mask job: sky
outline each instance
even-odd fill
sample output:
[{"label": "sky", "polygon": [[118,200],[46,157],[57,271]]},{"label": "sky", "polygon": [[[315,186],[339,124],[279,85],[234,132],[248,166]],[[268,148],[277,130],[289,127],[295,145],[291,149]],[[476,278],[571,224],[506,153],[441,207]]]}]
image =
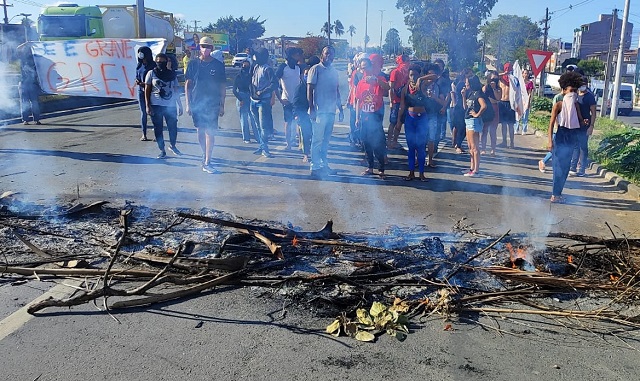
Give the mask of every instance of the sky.
[{"label": "sky", "polygon": [[[321,0],[191,0],[182,2],[161,0],[145,0],[145,7],[171,12],[184,19],[192,26],[198,20],[198,26],[214,23],[219,17],[231,15],[235,17],[246,17],[257,16],[266,21],[265,26],[266,30],[265,37],[286,35],[293,36],[304,36],[309,32],[319,35],[321,27],[327,19],[327,1]],[[572,42],[573,30],[582,24],[598,21],[598,14],[611,14],[614,7],[620,9],[619,15],[621,19],[625,0],[498,0],[489,19],[504,14],[527,16],[534,22],[543,21],[547,6],[551,14],[549,36],[568,42]],[[410,33],[405,25],[403,12],[396,8],[396,0],[369,0],[368,27],[371,45],[379,45],[381,25],[384,35],[391,26],[399,30],[403,43],[407,44]],[[365,0],[331,0],[331,20],[340,20],[346,29],[351,25],[356,26],[356,33],[353,37],[354,46],[362,45],[365,31]],[[31,18],[35,21],[42,7],[57,3],[46,3],[36,0],[1,0],[13,5],[8,10],[8,18],[24,13],[32,14]],[[631,0],[629,19],[635,25],[632,47],[637,47],[640,33],[640,0]],[[95,1],[70,0],[63,3],[75,3],[81,5],[94,5]],[[134,0],[125,1],[101,1],[100,4],[133,4]],[[16,16],[12,22],[18,22],[21,16]],[[351,39],[347,34],[341,38]]]}]

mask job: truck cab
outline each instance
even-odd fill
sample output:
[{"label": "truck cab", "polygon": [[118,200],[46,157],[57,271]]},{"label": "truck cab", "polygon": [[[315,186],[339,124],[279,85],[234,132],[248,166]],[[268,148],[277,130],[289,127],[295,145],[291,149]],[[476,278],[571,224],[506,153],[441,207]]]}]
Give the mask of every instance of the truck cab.
[{"label": "truck cab", "polygon": [[79,6],[76,4],[62,4],[55,6],[50,6],[45,8],[38,18],[38,32],[41,41],[61,40],[95,38],[104,38],[104,26],[102,20],[102,13],[99,7],[95,6]]},{"label": "truck cab", "polygon": [[[630,115],[633,110],[634,98],[634,86],[630,84],[621,83],[618,95],[618,115]],[[598,83],[593,88],[593,92],[596,99],[597,109],[599,110],[603,107],[603,103],[607,109],[607,113],[610,113],[613,94],[613,84],[610,84],[607,98],[603,96],[603,84]]]}]

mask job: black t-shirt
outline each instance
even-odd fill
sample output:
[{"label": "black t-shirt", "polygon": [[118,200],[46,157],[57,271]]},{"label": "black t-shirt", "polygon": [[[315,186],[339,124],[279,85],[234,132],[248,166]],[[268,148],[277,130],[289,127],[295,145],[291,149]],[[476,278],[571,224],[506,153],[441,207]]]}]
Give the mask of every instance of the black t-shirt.
[{"label": "black t-shirt", "polygon": [[466,97],[465,120],[473,117],[469,114],[473,110],[476,114],[480,110],[481,106],[479,101],[480,97],[484,99],[486,104],[488,105],[488,101],[485,95],[482,91],[473,91]]},{"label": "black t-shirt", "polygon": [[189,61],[185,75],[185,79],[192,82],[191,90],[189,100],[191,109],[213,107],[217,107],[221,99],[221,86],[224,86],[226,79],[225,68],[223,63],[215,59],[209,62],[202,62],[199,58]]},{"label": "black t-shirt", "polygon": [[[578,95],[577,100],[580,109],[581,115],[583,119],[589,119],[590,123],[592,118],[591,111],[591,106],[596,105],[596,101],[594,96],[591,91],[587,90],[587,92],[583,95]],[[587,130],[591,124],[584,125],[583,126],[581,122],[581,130]]]}]

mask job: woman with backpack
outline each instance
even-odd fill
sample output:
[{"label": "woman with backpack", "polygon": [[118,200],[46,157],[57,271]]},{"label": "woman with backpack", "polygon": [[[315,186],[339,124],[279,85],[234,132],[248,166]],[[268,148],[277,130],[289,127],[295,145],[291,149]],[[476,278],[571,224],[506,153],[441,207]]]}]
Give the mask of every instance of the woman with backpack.
[{"label": "woman with backpack", "polygon": [[488,102],[482,89],[482,85],[477,75],[471,77],[466,79],[466,87],[462,90],[463,106],[465,110],[465,118],[466,134],[469,147],[469,152],[471,157],[470,162],[470,170],[463,175],[471,178],[479,172],[480,153],[478,148],[479,144],[479,138],[483,128],[483,123],[482,114],[487,110]]}]

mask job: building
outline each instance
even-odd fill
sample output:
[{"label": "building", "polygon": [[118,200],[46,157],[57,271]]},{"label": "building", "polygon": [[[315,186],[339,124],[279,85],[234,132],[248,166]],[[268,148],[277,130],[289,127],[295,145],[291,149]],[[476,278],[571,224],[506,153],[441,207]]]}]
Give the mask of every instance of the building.
[{"label": "building", "polygon": [[[599,21],[583,25],[574,31],[574,35],[572,47],[571,57],[584,59],[598,52],[608,51],[611,33],[611,27],[613,23],[613,15],[600,14]],[[633,27],[632,23],[627,22],[625,33],[623,46],[625,51],[630,49]],[[616,18],[615,22],[614,39],[615,48],[619,46],[622,23],[622,19]]]},{"label": "building", "polygon": [[[630,50],[623,50],[623,58],[621,74],[621,81],[627,83],[635,83],[636,70],[638,57],[638,49]],[[616,71],[618,54],[617,52],[617,48],[612,49],[612,63],[609,69],[610,79],[612,79]],[[599,52],[595,52],[586,57],[586,59],[595,59],[605,63],[607,62],[607,51],[603,51]]]}]

